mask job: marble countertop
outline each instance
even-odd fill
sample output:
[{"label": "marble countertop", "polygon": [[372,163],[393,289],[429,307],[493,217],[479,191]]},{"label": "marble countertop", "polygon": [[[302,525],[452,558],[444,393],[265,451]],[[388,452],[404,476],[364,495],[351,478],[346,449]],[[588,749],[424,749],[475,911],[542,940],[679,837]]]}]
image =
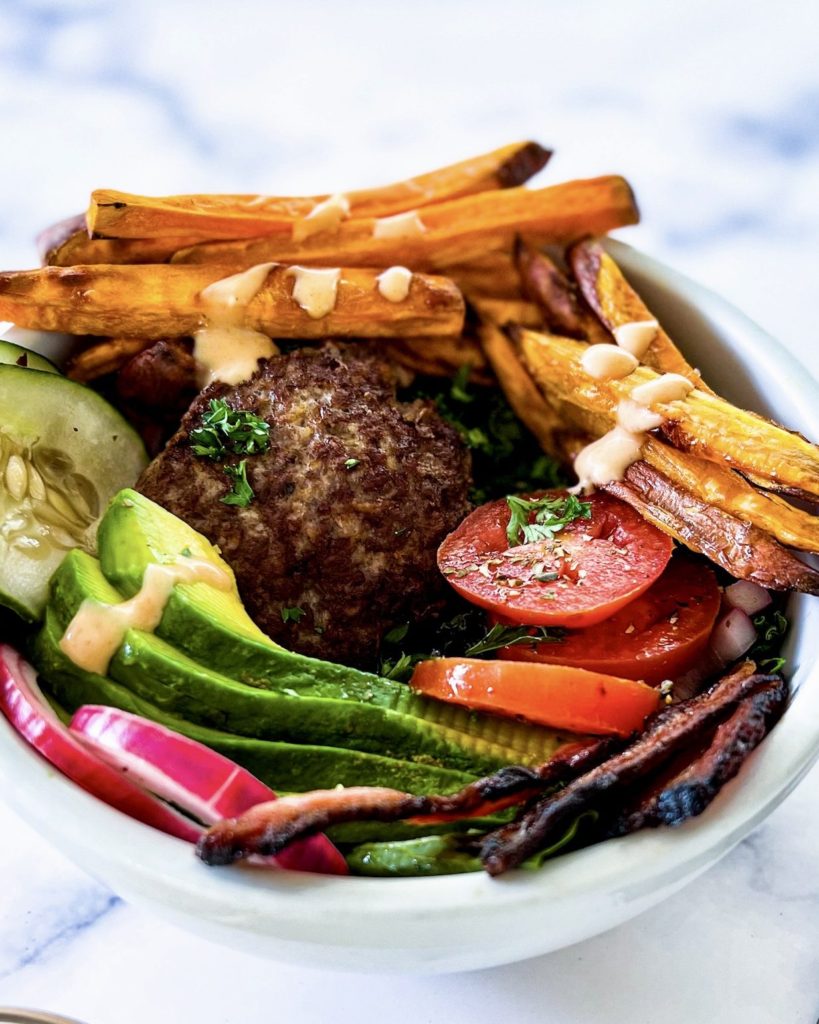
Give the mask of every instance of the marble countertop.
[{"label": "marble countertop", "polygon": [[[0,267],[33,266],[32,236],[42,225],[81,209],[95,185],[156,194],[192,191],[305,193],[385,182],[522,137],[535,137],[557,150],[543,180],[619,171],[629,177],[641,202],[644,224],[621,235],[728,297],[779,338],[817,375],[815,303],[819,225],[819,9],[809,0],[776,5],[747,0],[577,2],[421,0],[401,6],[367,0],[320,3],[77,0],[9,0],[0,6],[0,127],[6,144],[0,166]],[[665,904],[606,935],[537,960],[475,974],[436,978],[365,978],[283,966],[219,948],[146,917],[84,874],[0,806],[0,1004],[46,1008],[96,1024],[253,1021],[285,1016],[311,1021],[402,1022],[586,1022],[764,1024],[813,1024],[819,1014],[819,774],[815,771],[763,826],[717,866]]]}]

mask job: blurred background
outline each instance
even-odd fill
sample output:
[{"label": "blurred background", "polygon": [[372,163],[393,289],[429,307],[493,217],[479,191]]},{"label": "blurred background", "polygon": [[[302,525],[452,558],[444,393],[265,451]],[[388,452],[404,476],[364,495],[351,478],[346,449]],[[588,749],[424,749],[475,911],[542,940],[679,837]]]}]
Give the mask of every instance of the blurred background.
[{"label": "blurred background", "polygon": [[810,324],[805,297],[819,266],[819,5],[811,0],[665,0],[596,0],[504,0],[414,0],[400,4],[374,0],[291,2],[188,0],[0,0],[0,127],[5,144],[0,167],[0,266],[18,268],[35,263],[32,236],[46,223],[83,209],[91,188],[104,186],[151,194],[200,191],[296,194],[339,190],[388,182],[521,138],[532,137],[556,150],[538,183],[620,171],[634,184],[644,224],[621,235],[721,292],[806,357],[803,337]]}]

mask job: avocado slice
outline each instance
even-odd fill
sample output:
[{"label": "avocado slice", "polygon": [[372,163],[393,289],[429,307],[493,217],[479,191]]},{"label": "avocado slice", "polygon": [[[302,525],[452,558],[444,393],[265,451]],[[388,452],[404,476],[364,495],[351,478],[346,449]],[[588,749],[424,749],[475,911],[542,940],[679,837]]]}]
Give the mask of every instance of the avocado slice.
[{"label": "avocado slice", "polygon": [[136,694],[112,679],[77,668],[59,648],[60,628],[48,610],[44,625],[34,638],[31,654],[33,662],[41,675],[41,682],[62,708],[72,713],[81,705],[91,703],[116,707],[153,720],[214,749],[244,766],[276,791],[301,792],[316,788],[361,785],[386,786],[417,793],[451,792],[476,778],[471,774],[358,751],[313,744],[296,744],[238,736],[184,720]]},{"label": "avocado slice", "polygon": [[[155,634],[200,665],[248,686],[292,696],[354,701],[414,718],[458,749],[467,752],[469,765],[479,770],[502,763],[544,763],[571,737],[511,719],[476,714],[457,706],[421,697],[405,684],[345,666],[290,652],[268,638],[247,615],[237,590],[222,591],[202,582],[176,585]],[[153,562],[171,563],[184,553],[211,561],[230,572],[216,548],[204,537],[172,514],[134,490],[124,490],[114,497],[100,524],[98,534],[99,559],[104,577],[127,598],[139,591],[146,567]],[[388,746],[391,740],[376,733],[374,740]],[[56,589],[51,602],[60,601]]]},{"label": "avocado slice", "polygon": [[[314,744],[296,744],[243,737],[192,723],[170,713],[109,678],[79,669],[64,655],[59,646],[62,628],[56,620],[52,609],[47,609],[44,624],[35,636],[30,649],[30,658],[40,674],[40,683],[48,699],[57,705],[64,717],[84,704],[99,704],[116,707],[158,722],[227,756],[250,771],[278,793],[301,792],[316,788],[359,785],[383,786],[420,794],[453,792],[474,779],[474,775],[421,763],[415,763],[369,753]],[[443,824],[433,827],[391,823],[358,822],[340,826],[327,832],[334,841],[345,843],[400,840],[426,834],[499,824],[501,817]]]},{"label": "avocado slice", "polygon": [[[182,720],[252,738],[341,747],[470,772],[487,773],[515,759],[516,752],[479,735],[468,736],[444,724],[357,701],[326,698],[249,687],[200,665],[159,637],[137,630],[129,630],[109,666],[108,675],[135,696]],[[117,604],[122,596],[107,582],[96,559],[79,549],[68,554],[52,580],[51,622],[60,637],[83,600]]]}]

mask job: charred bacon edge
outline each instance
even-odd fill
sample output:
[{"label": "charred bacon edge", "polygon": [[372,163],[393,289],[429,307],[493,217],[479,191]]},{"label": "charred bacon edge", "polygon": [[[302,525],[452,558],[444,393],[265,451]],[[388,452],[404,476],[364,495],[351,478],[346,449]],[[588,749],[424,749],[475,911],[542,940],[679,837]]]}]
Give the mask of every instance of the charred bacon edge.
[{"label": "charred bacon edge", "polygon": [[356,787],[314,791],[258,805],[239,818],[219,822],[204,833],[197,846],[197,853],[207,864],[228,864],[253,854],[272,855],[298,839],[324,830],[332,825],[361,820],[388,822],[408,819],[417,824],[456,820],[488,814],[514,804],[525,802],[548,788],[562,784],[594,767],[623,746],[623,741],[607,737],[584,745],[567,747],[548,762],[536,767],[508,766],[449,795],[413,795],[386,788]]},{"label": "charred bacon edge", "polygon": [[707,748],[677,774],[621,813],[606,829],[606,837],[625,835],[644,827],[675,826],[702,813],[728,781],[736,776],[748,754],[759,744],[783,711],[787,696],[787,686],[781,677],[772,677],[761,688],[744,699],[726,721],[718,726]]},{"label": "charred bacon edge", "polygon": [[481,859],[486,870],[494,876],[518,866],[558,837],[583,812],[592,810],[610,794],[621,793],[659,767],[674,754],[711,726],[716,724],[729,708],[763,685],[771,682],[772,677],[759,675],[753,662],[745,662],[699,696],[657,712],[648,719],[645,731],[628,747],[570,783],[563,789],[540,799],[513,822],[488,833],[481,842]]}]

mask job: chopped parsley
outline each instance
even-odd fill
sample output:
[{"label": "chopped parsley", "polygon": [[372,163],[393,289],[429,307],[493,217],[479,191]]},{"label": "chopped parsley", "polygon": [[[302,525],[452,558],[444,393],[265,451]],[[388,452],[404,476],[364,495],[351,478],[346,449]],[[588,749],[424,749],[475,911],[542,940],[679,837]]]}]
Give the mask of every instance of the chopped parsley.
[{"label": "chopped parsley", "polygon": [[511,627],[495,624],[483,638],[466,649],[465,656],[470,657],[476,657],[506,647],[525,644],[533,646],[546,642],[550,643],[559,642],[562,638],[563,630],[527,626]]},{"label": "chopped parsley", "polygon": [[303,609],[297,606],[291,607],[283,607],[281,610],[281,618],[284,623],[292,622],[297,623],[301,620],[305,613]]},{"label": "chopped parsley", "polygon": [[254,492],[247,479],[246,470],[246,460],[242,459],[236,466],[225,466],[224,473],[232,480],[232,490],[219,500],[226,505],[242,507],[247,507],[255,496]]},{"label": "chopped parsley", "polygon": [[[544,540],[554,540],[554,534],[578,519],[587,519],[591,517],[591,506],[589,502],[582,502],[574,495],[569,495],[565,498],[546,497],[535,499],[528,499],[513,495],[505,498],[511,514],[507,530],[507,536],[510,546]],[[534,521],[530,523],[530,516],[534,512]]]},{"label": "chopped parsley", "polygon": [[543,453],[535,439],[514,413],[499,388],[476,386],[469,381],[469,367],[464,365],[452,379],[419,376],[401,397],[410,400],[420,398],[434,401],[441,417],[456,429],[471,452],[474,484],[470,496],[476,506],[510,493],[543,490],[561,486],[567,482],[556,462]]},{"label": "chopped parsley", "polygon": [[349,458],[345,460],[344,466],[347,471],[352,470],[360,464],[360,460],[355,458]]},{"label": "chopped parsley", "polygon": [[270,444],[270,425],[264,420],[250,412],[231,409],[223,399],[211,399],[209,409],[202,418],[202,424],[190,432],[190,442],[195,455],[218,461],[230,455],[255,455],[268,451]]},{"label": "chopped parsley", "polygon": [[[528,644],[533,646],[545,642],[560,642],[565,632],[561,629],[529,626],[509,627],[497,624],[487,631],[484,611],[473,606],[457,612],[441,622],[402,624],[388,631],[381,640],[386,651],[379,666],[379,674],[398,681],[409,681],[415,667],[419,662],[435,657],[480,657],[503,647]],[[464,606],[458,601],[459,608]]]}]

